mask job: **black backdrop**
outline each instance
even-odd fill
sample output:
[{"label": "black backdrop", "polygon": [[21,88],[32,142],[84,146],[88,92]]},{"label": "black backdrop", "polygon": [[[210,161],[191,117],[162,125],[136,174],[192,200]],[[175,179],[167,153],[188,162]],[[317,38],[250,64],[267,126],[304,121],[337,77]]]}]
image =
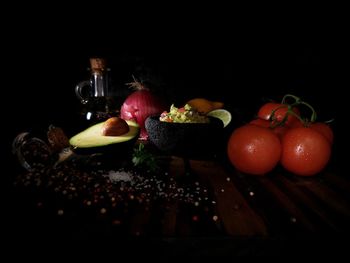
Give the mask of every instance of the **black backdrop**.
[{"label": "black backdrop", "polygon": [[4,97],[9,104],[2,106],[6,123],[12,124],[4,131],[9,141],[19,132],[30,129],[45,129],[50,124],[62,126],[69,131],[73,132],[81,106],[74,93],[74,87],[80,81],[88,78],[89,58],[97,56],[105,57],[110,68],[114,87],[122,100],[130,92],[124,83],[132,81],[132,74],[139,78],[151,80],[155,89],[170,103],[181,104],[194,97],[204,97],[225,102],[226,107],[233,112],[237,123],[248,121],[254,117],[259,107],[269,99],[280,100],[287,92],[301,97],[306,101],[315,106],[321,121],[336,118],[338,101],[342,96],[342,84],[338,81],[344,70],[341,65],[344,43],[337,24],[324,17],[308,21],[303,20],[299,17],[293,19],[271,18],[261,16],[251,20],[246,17],[232,18],[192,20],[166,20],[162,17],[151,22],[140,19],[138,24],[124,19],[110,19],[101,24],[88,21],[77,23],[52,21],[47,25],[43,25],[44,21],[34,20],[19,25],[17,29],[10,30],[6,40],[7,48],[3,50],[5,71],[3,75]]},{"label": "black backdrop", "polygon": [[[127,40],[128,36],[116,35],[112,40],[104,38],[78,41],[74,35],[64,36],[51,33],[34,40],[17,43],[18,47],[13,51],[7,64],[10,73],[6,75],[8,98],[12,103],[8,109],[22,120],[15,123],[25,125],[62,117],[70,119],[75,107],[79,107],[79,103],[74,94],[74,86],[80,81],[88,78],[89,57],[100,56],[107,58],[116,90],[124,97],[127,93],[125,83],[132,81],[132,76],[150,79],[154,82],[156,89],[172,103],[183,103],[190,98],[201,97],[224,101],[228,106],[245,111],[249,114],[246,118],[252,118],[254,113],[262,103],[268,99],[280,100],[284,94],[289,93],[297,95],[316,106],[326,120],[335,114],[336,100],[341,88],[337,83],[339,73],[336,62],[339,57],[337,38],[315,28],[302,31],[285,30],[284,32],[259,30],[255,28],[253,32],[242,32],[221,38],[210,33],[197,36],[191,35],[176,35],[173,39],[167,35],[148,36],[144,35]],[[31,37],[28,31],[26,37]]]}]

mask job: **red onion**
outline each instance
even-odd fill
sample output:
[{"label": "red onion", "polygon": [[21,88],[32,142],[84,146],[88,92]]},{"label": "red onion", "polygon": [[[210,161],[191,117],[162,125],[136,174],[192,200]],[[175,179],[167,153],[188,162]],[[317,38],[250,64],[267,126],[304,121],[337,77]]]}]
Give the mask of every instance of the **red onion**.
[{"label": "red onion", "polygon": [[145,128],[145,121],[149,116],[154,115],[161,114],[166,108],[160,98],[151,93],[151,91],[142,85],[141,85],[136,88],[140,89],[135,91],[127,97],[123,104],[121,108],[120,115],[121,118],[127,120],[135,120],[140,126],[141,130],[140,135],[140,139],[147,140],[148,136],[147,132]]}]

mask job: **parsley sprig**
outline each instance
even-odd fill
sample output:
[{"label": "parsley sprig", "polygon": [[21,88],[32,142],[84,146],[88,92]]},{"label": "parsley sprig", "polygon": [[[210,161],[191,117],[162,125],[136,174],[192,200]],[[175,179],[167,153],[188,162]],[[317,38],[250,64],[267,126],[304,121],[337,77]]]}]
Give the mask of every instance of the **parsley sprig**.
[{"label": "parsley sprig", "polygon": [[155,158],[153,154],[152,154],[146,149],[145,148],[144,144],[140,143],[137,148],[136,146],[133,151],[132,162],[134,166],[142,169],[145,169],[152,172],[156,172],[159,168],[159,167]]}]

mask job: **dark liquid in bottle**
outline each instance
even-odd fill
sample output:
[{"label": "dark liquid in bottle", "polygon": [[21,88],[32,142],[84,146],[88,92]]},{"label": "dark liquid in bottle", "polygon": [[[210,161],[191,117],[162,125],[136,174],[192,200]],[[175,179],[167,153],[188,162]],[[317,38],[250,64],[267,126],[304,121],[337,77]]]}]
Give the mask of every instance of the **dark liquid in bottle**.
[{"label": "dark liquid in bottle", "polygon": [[89,125],[104,121],[111,117],[119,116],[119,108],[115,101],[116,100],[112,97],[93,97],[89,99],[88,103],[84,105],[82,112],[83,117],[88,124]]}]

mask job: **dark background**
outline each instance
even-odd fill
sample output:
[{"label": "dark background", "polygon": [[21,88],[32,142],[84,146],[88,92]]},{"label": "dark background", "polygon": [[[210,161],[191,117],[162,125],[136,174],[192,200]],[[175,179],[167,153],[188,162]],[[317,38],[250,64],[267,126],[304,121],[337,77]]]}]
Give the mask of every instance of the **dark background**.
[{"label": "dark background", "polygon": [[[339,130],[338,108],[343,97],[343,83],[345,47],[342,16],[331,9],[282,9],[278,12],[263,9],[215,8],[207,10],[186,8],[147,12],[140,7],[136,9],[100,8],[88,8],[84,11],[40,12],[39,16],[18,14],[22,20],[11,28],[4,28],[5,33],[3,54],[5,58],[3,78],[3,114],[8,127],[4,131],[8,142],[6,149],[14,136],[20,132],[28,130],[45,130],[50,123],[62,127],[71,135],[79,129],[77,125],[81,106],[74,93],[76,83],[88,79],[89,58],[97,56],[106,58],[110,69],[114,88],[121,102],[130,91],[124,83],[132,81],[132,75],[151,82],[155,91],[164,97],[169,104],[174,103],[179,105],[194,97],[202,97],[225,102],[225,107],[233,113],[237,125],[253,118],[261,105],[269,100],[280,101],[285,93],[297,95],[315,107],[321,121],[334,119],[333,128]],[[82,18],[85,11],[90,12],[91,16]]]},{"label": "dark background", "polygon": [[138,78],[152,80],[154,88],[172,103],[183,103],[194,97],[205,97],[209,99],[224,101],[229,107],[241,110],[245,113],[252,114],[268,99],[279,100],[287,93],[295,94],[314,105],[324,120],[332,118],[336,113],[337,98],[342,88],[338,83],[341,72],[339,66],[341,41],[331,25],[322,22],[296,26],[280,25],[277,20],[272,24],[254,24],[242,27],[226,24],[224,28],[218,26],[211,28],[205,24],[192,29],[182,27],[169,29],[157,30],[153,28],[134,28],[135,32],[118,31],[119,27],[114,30],[110,24],[108,29],[102,26],[80,25],[77,29],[65,34],[63,29],[22,28],[16,37],[15,46],[8,54],[5,93],[11,104],[7,112],[17,116],[15,124],[24,128],[45,120],[65,122],[70,121],[74,112],[80,105],[74,94],[74,87],[79,81],[88,79],[89,75],[87,69],[90,57],[99,56],[106,58],[110,68],[114,86],[121,96],[126,96],[128,91],[125,83],[131,81],[134,74]]}]

